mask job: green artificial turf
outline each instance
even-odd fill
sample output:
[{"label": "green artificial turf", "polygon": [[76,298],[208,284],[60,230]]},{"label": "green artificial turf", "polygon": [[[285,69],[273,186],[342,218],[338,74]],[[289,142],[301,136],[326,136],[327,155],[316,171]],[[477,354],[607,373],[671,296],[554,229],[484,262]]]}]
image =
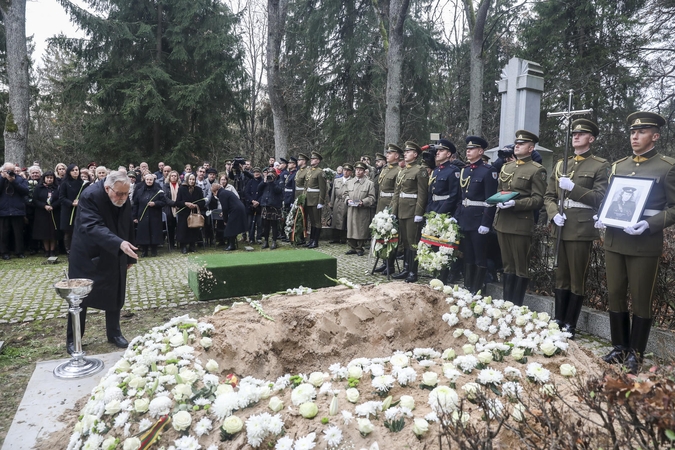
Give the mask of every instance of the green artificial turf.
[{"label": "green artificial turf", "polygon": [[204,255],[191,258],[189,272],[189,286],[199,300],[209,300],[272,293],[300,286],[317,288],[335,285],[325,275],[337,278],[337,258],[307,249],[298,249],[285,251],[243,252]]}]

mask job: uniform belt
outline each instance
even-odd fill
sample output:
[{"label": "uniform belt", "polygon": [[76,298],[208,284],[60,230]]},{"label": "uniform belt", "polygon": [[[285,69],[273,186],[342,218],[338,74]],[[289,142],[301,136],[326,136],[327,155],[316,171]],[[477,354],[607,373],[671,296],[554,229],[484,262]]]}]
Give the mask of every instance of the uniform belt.
[{"label": "uniform belt", "polygon": [[650,217],[655,215],[661,212],[660,210],[649,209],[645,209],[643,212],[643,216]]},{"label": "uniform belt", "polygon": [[450,198],[450,195],[433,195],[432,197],[432,201],[441,201],[446,200]]},{"label": "uniform belt", "polygon": [[383,197],[393,197],[394,195],[394,193],[392,192],[380,192],[380,196]]},{"label": "uniform belt", "polygon": [[306,191],[309,193],[318,192],[322,191],[320,189],[310,188],[306,188]]},{"label": "uniform belt", "polygon": [[494,206],[482,201],[473,201],[468,199],[464,199],[463,201],[462,199],[462,205],[466,207],[469,206],[474,206],[487,207]]},{"label": "uniform belt", "polygon": [[416,198],[418,197],[417,194],[409,194],[402,192],[399,195],[400,198]]},{"label": "uniform belt", "polygon": [[298,190],[304,190],[304,186],[296,186],[295,188],[296,192]]},{"label": "uniform belt", "polygon": [[593,207],[580,202],[574,201],[569,199],[565,199],[563,204],[564,208],[574,208],[589,209],[593,209]]},{"label": "uniform belt", "polygon": [[292,192],[290,193],[294,192],[294,189],[285,188],[285,190],[283,191],[288,192]]}]

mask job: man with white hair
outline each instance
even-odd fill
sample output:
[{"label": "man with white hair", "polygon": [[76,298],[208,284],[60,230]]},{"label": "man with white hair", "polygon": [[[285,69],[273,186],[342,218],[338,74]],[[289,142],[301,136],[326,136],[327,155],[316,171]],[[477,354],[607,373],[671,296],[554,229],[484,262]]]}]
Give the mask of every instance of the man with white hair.
[{"label": "man with white hair", "polygon": [[[131,213],[132,208],[129,199],[130,181],[127,175],[120,171],[112,171],[103,182],[94,184],[82,192],[78,205],[79,211],[75,223],[69,262],[69,278],[87,278],[94,281],[92,292],[83,301],[80,315],[81,333],[84,334],[87,307],[105,310],[106,330],[108,341],[120,348],[126,348],[129,344],[122,334],[120,326],[120,313],[125,302],[126,280],[127,271],[138,258],[135,252],[133,223]],[[74,343],[71,319],[69,314],[67,333],[67,349],[70,354],[74,351]]]},{"label": "man with white hair", "polygon": [[14,250],[18,258],[25,258],[24,251],[23,231],[24,227],[24,218],[26,214],[26,206],[24,198],[29,194],[29,189],[27,180],[17,174],[15,165],[11,163],[6,163],[2,166],[0,182],[0,253],[3,260],[9,260],[10,238],[10,234],[13,236]]}]

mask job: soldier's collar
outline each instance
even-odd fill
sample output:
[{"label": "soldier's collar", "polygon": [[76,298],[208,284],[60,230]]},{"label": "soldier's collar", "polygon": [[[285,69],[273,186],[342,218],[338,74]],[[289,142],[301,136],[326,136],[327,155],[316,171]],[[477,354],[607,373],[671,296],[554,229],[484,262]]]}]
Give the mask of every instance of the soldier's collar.
[{"label": "soldier's collar", "polygon": [[651,158],[657,154],[657,150],[654,147],[647,152],[641,155],[636,155],[634,154],[632,158],[634,162],[638,162],[638,163],[646,161]]},{"label": "soldier's collar", "polygon": [[577,161],[582,161],[586,159],[592,155],[592,153],[590,149],[585,152],[581,154],[576,155],[576,153],[573,157],[574,160]]},{"label": "soldier's collar", "polygon": [[532,160],[531,156],[525,156],[527,157],[520,158],[516,160],[516,165],[522,165]]}]

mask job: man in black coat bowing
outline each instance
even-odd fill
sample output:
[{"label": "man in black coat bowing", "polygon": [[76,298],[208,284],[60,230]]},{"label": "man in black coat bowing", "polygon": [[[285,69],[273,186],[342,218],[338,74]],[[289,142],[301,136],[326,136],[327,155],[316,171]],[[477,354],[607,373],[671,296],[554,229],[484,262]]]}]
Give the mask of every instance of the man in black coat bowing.
[{"label": "man in black coat bowing", "polygon": [[[130,180],[124,172],[112,171],[102,183],[97,183],[82,192],[78,206],[79,212],[75,222],[71,250],[69,257],[69,278],[87,278],[94,281],[91,293],[81,303],[82,311],[80,315],[81,331],[84,335],[87,307],[105,310],[106,330],[108,341],[120,348],[126,348],[129,344],[122,334],[120,326],[120,313],[125,301],[126,281],[127,270],[138,258],[131,243],[134,239],[133,223],[131,213],[132,208],[129,200]],[[70,354],[74,351],[72,324],[69,314],[67,333],[67,349]]]}]

